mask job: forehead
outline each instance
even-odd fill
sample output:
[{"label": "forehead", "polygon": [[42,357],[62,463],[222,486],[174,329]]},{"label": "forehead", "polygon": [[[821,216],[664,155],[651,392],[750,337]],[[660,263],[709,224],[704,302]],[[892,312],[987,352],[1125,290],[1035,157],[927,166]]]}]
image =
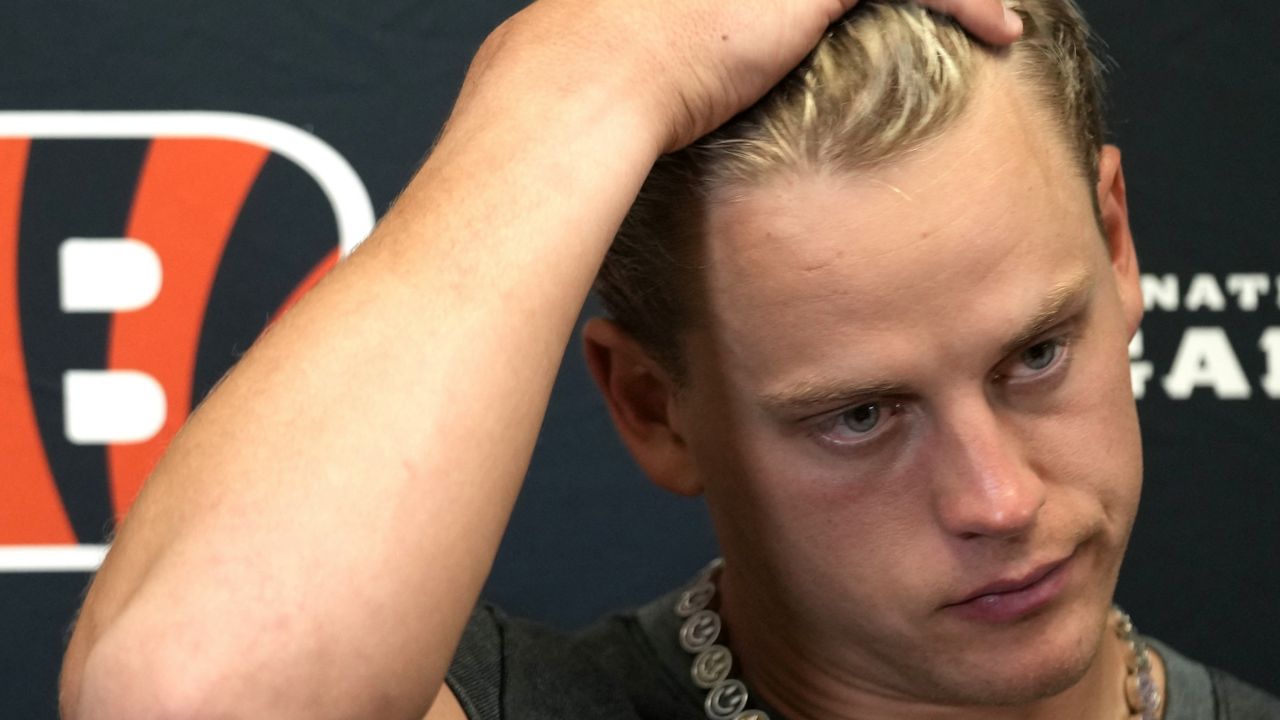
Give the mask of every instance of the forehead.
[{"label": "forehead", "polygon": [[935,356],[962,355],[986,340],[1006,339],[1057,288],[1097,268],[1104,255],[1088,187],[1066,142],[1016,83],[993,77],[979,88],[967,113],[956,125],[898,162],[863,173],[792,172],[746,188],[726,188],[708,210],[705,285],[706,327],[694,332],[716,349],[718,359],[758,385],[797,379],[783,377],[835,366],[851,373],[881,373],[885,362],[900,368],[922,344],[934,344]]}]

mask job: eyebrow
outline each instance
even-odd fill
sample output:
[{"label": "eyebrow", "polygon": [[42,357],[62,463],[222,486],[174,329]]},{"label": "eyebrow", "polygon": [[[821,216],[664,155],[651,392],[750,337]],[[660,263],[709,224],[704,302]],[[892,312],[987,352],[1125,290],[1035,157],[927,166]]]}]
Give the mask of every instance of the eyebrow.
[{"label": "eyebrow", "polygon": [[905,386],[896,383],[875,381],[854,386],[838,383],[827,383],[806,381],[779,392],[767,394],[761,397],[761,404],[769,414],[777,416],[789,416],[820,407],[853,405],[859,401],[898,394],[902,394],[906,390]]},{"label": "eyebrow", "polygon": [[[805,380],[778,392],[763,394],[759,402],[769,414],[780,416],[792,416],[815,408],[848,405],[880,397],[905,394],[908,390],[905,384],[878,380],[852,385],[846,383]],[[1051,287],[1044,297],[1036,311],[1016,334],[1001,347],[1001,357],[1007,356],[1031,343],[1038,337],[1086,307],[1094,289],[1095,279],[1093,273],[1085,271]]]},{"label": "eyebrow", "polygon": [[1016,335],[1002,346],[1001,357],[1009,355],[1034,341],[1041,335],[1086,307],[1092,296],[1096,278],[1092,272],[1085,271],[1051,288],[1042,301],[1041,306]]}]

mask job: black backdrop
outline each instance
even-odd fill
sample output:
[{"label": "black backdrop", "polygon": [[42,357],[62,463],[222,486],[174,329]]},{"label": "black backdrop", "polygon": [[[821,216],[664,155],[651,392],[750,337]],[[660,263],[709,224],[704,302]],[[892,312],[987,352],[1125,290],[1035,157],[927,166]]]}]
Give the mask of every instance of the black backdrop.
[{"label": "black backdrop", "polygon": [[[1280,270],[1277,118],[1280,90],[1275,34],[1280,28],[1280,5],[1262,0],[1172,0],[1160,4],[1086,1],[1085,6],[1115,61],[1111,116],[1115,138],[1124,149],[1135,232],[1152,296],[1134,376],[1150,374],[1140,406],[1147,449],[1147,485],[1118,597],[1142,629],[1197,657],[1280,694],[1280,550],[1277,423],[1280,413],[1280,330]],[[33,110],[218,110],[275,118],[314,134],[350,161],[380,214],[411,174],[443,121],[471,54],[490,28],[522,4],[513,0],[310,0],[306,2],[14,0],[0,23],[0,113]],[[573,345],[566,357],[528,479],[485,594],[513,611],[572,628],[613,607],[643,600],[680,582],[714,553],[714,541],[700,503],[666,496],[646,483],[619,445]],[[239,279],[219,276],[204,322],[194,400],[252,339],[266,317],[236,325],[225,287],[272,285],[283,290],[255,301],[273,307],[335,240],[322,198],[286,177],[297,171],[274,157],[263,172],[266,196],[246,201],[243,213],[260,215],[239,252]],[[88,578],[84,573],[0,573],[0,718],[53,719],[56,673],[66,627]],[[108,517],[102,449],[56,445],[50,433],[50,377],[32,337],[57,331],[62,343],[102,346],[102,327],[60,325],[50,312],[23,308],[30,389],[44,424],[51,465],[64,468],[57,480],[80,543],[101,542]],[[37,204],[49,216],[85,211],[119,185],[100,180],[76,158],[108,154],[104,168],[136,163],[143,150],[118,144],[69,147],[36,143],[27,170],[64,177],[36,201],[29,176],[19,256],[40,256],[26,222]],[[23,302],[48,289],[24,264]],[[1255,306],[1240,289],[1251,284],[1264,290]],[[5,405],[24,390],[0,383]]]}]

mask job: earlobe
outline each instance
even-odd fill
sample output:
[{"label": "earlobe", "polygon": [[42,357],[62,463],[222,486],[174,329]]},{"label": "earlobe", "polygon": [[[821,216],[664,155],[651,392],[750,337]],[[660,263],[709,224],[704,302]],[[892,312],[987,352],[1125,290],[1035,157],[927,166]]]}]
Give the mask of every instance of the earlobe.
[{"label": "earlobe", "polygon": [[1138,263],[1128,214],[1127,195],[1120,150],[1115,145],[1105,145],[1099,154],[1099,177],[1096,191],[1101,227],[1104,234],[1113,271],[1130,335],[1137,332],[1143,312]]},{"label": "earlobe", "polygon": [[674,384],[665,370],[633,337],[613,322],[602,318],[592,318],[582,330],[587,365],[604,399],[620,437],[642,469],[655,484],[680,495],[692,496],[701,494],[702,486],[693,469],[688,446],[680,429]]}]

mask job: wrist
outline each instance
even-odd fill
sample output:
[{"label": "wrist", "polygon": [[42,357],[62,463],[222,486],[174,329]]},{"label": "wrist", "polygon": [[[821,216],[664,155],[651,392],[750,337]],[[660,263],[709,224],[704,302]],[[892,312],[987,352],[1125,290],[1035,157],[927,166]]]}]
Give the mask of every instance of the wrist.
[{"label": "wrist", "polygon": [[[641,157],[646,175],[649,165],[670,146],[671,122],[662,103],[656,101],[659,72],[647,67],[644,49],[635,43],[611,43],[605,38],[625,36],[625,31],[612,31],[603,26],[620,18],[585,20],[568,25],[551,15],[557,10],[536,3],[499,26],[485,41],[472,62],[449,126],[475,123],[477,127],[504,125],[503,132],[528,135],[541,143],[601,141],[611,154]],[[584,38],[583,27],[591,32]]]}]

